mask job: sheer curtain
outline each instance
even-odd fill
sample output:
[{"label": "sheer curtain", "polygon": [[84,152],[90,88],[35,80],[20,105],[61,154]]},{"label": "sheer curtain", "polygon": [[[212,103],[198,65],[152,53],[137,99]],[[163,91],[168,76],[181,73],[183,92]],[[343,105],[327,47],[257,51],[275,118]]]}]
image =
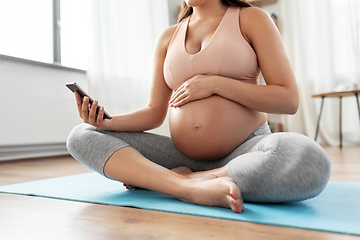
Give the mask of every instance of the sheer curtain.
[{"label": "sheer curtain", "polygon": [[[321,100],[312,98],[312,94],[334,91],[339,84],[346,85],[355,83],[360,87],[360,56],[359,52],[360,44],[360,28],[359,24],[360,8],[360,0],[279,0],[280,12],[280,27],[285,45],[292,63],[297,80],[300,93],[300,107],[298,113],[292,116],[283,116],[286,130],[305,134],[314,139]],[[339,145],[339,99],[325,99],[318,140],[323,145]],[[360,143],[359,117],[355,97],[343,98],[343,145],[354,145]]]},{"label": "sheer curtain", "polygon": [[159,36],[169,24],[167,0],[139,0],[135,1],[115,0],[92,0],[92,21],[90,61],[88,73],[89,81],[88,87],[89,93],[99,100],[100,104],[105,106],[105,109],[111,114],[115,115],[134,110],[145,105],[147,102],[149,94],[152,74],[152,66],[155,44]]}]

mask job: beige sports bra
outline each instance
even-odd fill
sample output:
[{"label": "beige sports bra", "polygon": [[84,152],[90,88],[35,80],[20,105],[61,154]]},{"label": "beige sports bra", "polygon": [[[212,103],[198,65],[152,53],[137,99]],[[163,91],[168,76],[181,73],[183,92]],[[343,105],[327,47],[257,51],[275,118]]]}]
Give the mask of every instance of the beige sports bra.
[{"label": "beige sports bra", "polygon": [[197,75],[217,75],[251,83],[257,83],[260,72],[256,54],[252,48],[241,34],[239,22],[239,16],[240,8],[230,7],[229,6],[214,34],[207,43],[198,53],[194,54],[188,53],[185,47],[185,40],[190,17],[183,20],[178,26],[174,33],[170,42],[164,64],[164,75],[166,83],[171,89],[175,90],[185,81]]}]

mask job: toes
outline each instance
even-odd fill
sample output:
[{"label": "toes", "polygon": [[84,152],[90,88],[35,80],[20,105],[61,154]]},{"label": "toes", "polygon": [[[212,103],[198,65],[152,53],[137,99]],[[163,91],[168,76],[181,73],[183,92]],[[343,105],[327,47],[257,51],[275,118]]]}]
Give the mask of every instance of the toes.
[{"label": "toes", "polygon": [[237,187],[231,188],[230,187],[228,199],[230,207],[233,211],[237,213],[242,213],[240,212],[244,211],[243,199],[242,198],[240,189],[235,185]]},{"label": "toes", "polygon": [[123,186],[127,189],[129,190],[138,189],[144,189],[136,186],[135,186],[124,183],[123,182]]},{"label": "toes", "polygon": [[125,183],[123,183],[123,185],[126,189],[131,190],[131,189],[135,189],[137,188],[131,185],[129,185]]},{"label": "toes", "polygon": [[235,199],[229,195],[228,198],[228,204],[232,210],[236,213],[240,213],[244,211],[244,207],[243,203],[242,198]]}]

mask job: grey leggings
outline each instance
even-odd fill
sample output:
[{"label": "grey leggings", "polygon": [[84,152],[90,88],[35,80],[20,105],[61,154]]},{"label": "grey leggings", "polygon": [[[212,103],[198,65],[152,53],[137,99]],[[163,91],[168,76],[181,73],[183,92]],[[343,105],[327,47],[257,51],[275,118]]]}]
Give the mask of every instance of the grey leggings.
[{"label": "grey leggings", "polygon": [[73,157],[91,169],[105,176],[103,171],[105,164],[114,152],[124,147],[131,146],[148,159],[169,169],[185,165],[194,171],[204,171],[222,167],[228,164],[228,171],[230,176],[236,183],[241,190],[244,201],[251,202],[288,202],[305,200],[316,196],[323,190],[327,183],[330,175],[330,161],[325,151],[316,142],[305,136],[294,133],[271,133],[266,122],[255,130],[247,140],[224,158],[213,161],[199,161],[188,158],[176,149],[170,137],[143,132],[119,132],[105,131],[86,124],[81,124],[74,128],[69,137],[67,143],[68,150]]}]

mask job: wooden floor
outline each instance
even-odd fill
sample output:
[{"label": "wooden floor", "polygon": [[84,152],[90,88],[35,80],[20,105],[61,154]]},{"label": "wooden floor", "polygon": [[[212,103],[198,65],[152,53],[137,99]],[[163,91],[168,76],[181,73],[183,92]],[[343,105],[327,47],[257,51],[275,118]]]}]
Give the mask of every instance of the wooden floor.
[{"label": "wooden floor", "polygon": [[[300,239],[332,239],[336,240],[349,239],[360,239],[360,237],[341,234],[265,225],[243,222],[186,215],[124,207],[111,206],[68,201],[37,197],[6,194],[0,194],[0,239],[64,239],[68,240],[75,239],[179,239],[287,239],[295,240]],[[69,156],[49,158],[13,161],[5,162],[0,162],[0,185],[10,184],[34,180],[89,172],[89,170]],[[331,181],[360,182],[360,147],[358,148],[325,148],[332,161],[332,168]]]}]

